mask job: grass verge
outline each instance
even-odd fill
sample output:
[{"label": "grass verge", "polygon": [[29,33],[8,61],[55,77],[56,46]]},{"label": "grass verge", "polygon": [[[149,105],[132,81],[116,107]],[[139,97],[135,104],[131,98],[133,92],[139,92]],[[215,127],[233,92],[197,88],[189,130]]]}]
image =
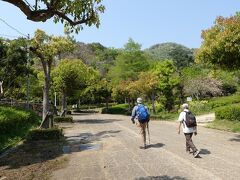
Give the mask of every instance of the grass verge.
[{"label": "grass verge", "polygon": [[39,125],[40,121],[40,118],[33,111],[29,111],[19,108],[8,107],[0,106],[0,153],[11,147],[15,146],[17,144],[25,137],[29,130]]},{"label": "grass verge", "polygon": [[240,123],[239,121],[235,121],[221,120],[216,120],[212,122],[207,125],[206,127],[214,129],[222,130],[231,132],[240,133]]}]

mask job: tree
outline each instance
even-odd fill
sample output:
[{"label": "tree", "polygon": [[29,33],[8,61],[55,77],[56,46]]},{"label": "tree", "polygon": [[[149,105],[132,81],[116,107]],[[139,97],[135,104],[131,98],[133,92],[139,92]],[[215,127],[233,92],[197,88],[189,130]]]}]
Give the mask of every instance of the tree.
[{"label": "tree", "polygon": [[129,80],[137,80],[137,78],[138,74],[149,69],[149,63],[147,57],[141,50],[141,46],[137,43],[136,43],[131,39],[129,39],[128,43],[123,47],[125,47],[122,52],[120,52],[118,56],[116,58],[115,64],[110,70],[108,76],[113,80],[111,81],[115,84],[119,84],[119,82]]},{"label": "tree", "polygon": [[222,95],[223,76],[220,76],[220,72],[222,72],[222,71],[214,69],[208,67],[204,64],[196,64],[193,66],[184,68],[182,71],[182,79],[181,79],[183,86],[183,90],[185,95],[194,97],[198,99],[201,99],[208,96],[217,96]]},{"label": "tree", "polygon": [[129,111],[133,105],[134,107],[134,103],[136,99],[140,94],[141,92],[139,90],[138,84],[136,82],[138,81],[127,80],[126,81],[122,81],[117,85],[114,86],[113,91],[113,97],[117,100],[124,101],[129,104]]},{"label": "tree", "polygon": [[54,88],[57,92],[61,92],[62,96],[62,111],[66,110],[67,108],[67,96],[73,94],[74,90],[85,88],[87,85],[88,77],[90,76],[88,73],[88,67],[81,60],[77,59],[73,59],[69,60],[66,59],[61,61],[59,65],[54,69],[52,73],[53,77],[53,82]]},{"label": "tree", "polygon": [[33,39],[32,38],[31,46],[30,50],[35,54],[36,58],[41,62],[44,74],[44,78],[43,97],[43,114],[41,126],[47,128],[49,127],[49,120],[50,119],[46,118],[48,114],[50,111],[49,96],[49,92],[51,79],[51,74],[52,64],[55,57],[61,52],[71,51],[73,49],[73,45],[71,41],[69,39],[62,37],[56,37],[47,35],[46,33],[40,30],[37,30]]},{"label": "tree", "polygon": [[199,62],[203,62],[217,66],[226,69],[234,70],[235,69],[239,69],[240,63],[240,35],[239,37],[240,31],[240,17],[237,13],[237,15],[227,18],[221,17],[217,17],[214,26],[206,30],[202,31],[202,35],[201,35],[203,40],[202,44],[196,55],[196,61]]},{"label": "tree", "polygon": [[26,16],[29,20],[37,22],[44,22],[50,18],[54,18],[55,23],[59,22],[63,23],[66,28],[71,31],[75,30],[77,32],[83,28],[82,24],[89,26],[95,25],[98,27],[100,23],[99,17],[99,13],[104,13],[105,7],[101,3],[102,0],[35,0],[33,5],[31,0],[1,0],[11,4],[15,6],[21,10]]},{"label": "tree", "polygon": [[94,86],[93,84],[93,89],[94,93],[93,94],[98,101],[99,102],[101,103],[103,99],[106,104],[106,108],[108,111],[109,106],[109,102],[111,98],[112,88],[110,82],[105,78],[103,78],[101,79],[96,83],[95,84]]},{"label": "tree", "polygon": [[153,74],[158,78],[158,85],[157,87],[159,94],[162,98],[161,100],[164,105],[165,109],[169,111],[173,109],[175,99],[173,90],[179,83],[179,78],[177,73],[175,73],[176,69],[172,60],[166,60],[162,62],[157,62],[154,66],[152,70]]},{"label": "tree", "polygon": [[195,78],[191,78],[185,81],[184,91],[186,95],[190,95],[190,96],[194,97],[199,100],[201,98],[209,96],[217,96],[222,95],[222,91],[221,88],[222,84],[221,81],[218,80],[214,78],[208,77],[199,77]]},{"label": "tree", "polygon": [[157,95],[159,81],[157,77],[153,72],[149,71],[147,72],[143,72],[137,77],[139,78],[137,82],[135,83],[137,84],[136,86],[142,94],[146,96],[151,102],[153,113],[157,112],[156,111],[155,105],[156,93]]}]

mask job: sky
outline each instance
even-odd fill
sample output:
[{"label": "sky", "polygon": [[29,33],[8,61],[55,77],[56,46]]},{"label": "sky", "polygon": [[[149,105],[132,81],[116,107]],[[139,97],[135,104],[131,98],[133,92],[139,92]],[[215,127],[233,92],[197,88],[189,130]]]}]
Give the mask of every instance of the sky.
[{"label": "sky", "polygon": [[[201,44],[201,31],[209,28],[214,25],[214,22],[217,16],[228,17],[235,14],[236,11],[240,11],[240,2],[237,0],[102,0],[106,8],[105,13],[100,15],[101,23],[100,28],[92,27],[85,27],[83,31],[74,36],[77,41],[87,43],[98,42],[107,47],[122,48],[127,42],[129,38],[142,45],[142,49],[148,48],[155,44],[167,42],[173,42],[181,44],[189,48],[199,48]],[[0,18],[4,20],[10,25],[25,34],[29,34],[32,38],[36,29],[41,29],[51,35],[63,35],[64,29],[61,23],[57,24],[53,23],[53,20],[51,19],[44,23],[34,22],[27,20],[24,14],[17,8],[10,4],[0,0]],[[10,39],[20,35],[0,21],[0,37],[8,35]]]}]

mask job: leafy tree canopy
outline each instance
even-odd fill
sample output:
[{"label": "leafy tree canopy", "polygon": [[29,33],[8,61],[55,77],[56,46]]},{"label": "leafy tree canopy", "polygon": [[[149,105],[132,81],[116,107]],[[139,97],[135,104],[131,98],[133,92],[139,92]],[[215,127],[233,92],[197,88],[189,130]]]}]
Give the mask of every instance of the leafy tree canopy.
[{"label": "leafy tree canopy", "polygon": [[116,58],[115,65],[114,67],[110,69],[109,75],[113,82],[118,84],[121,80],[136,80],[140,72],[148,70],[149,66],[149,63],[146,55],[141,51],[140,46],[137,42],[136,44],[131,38],[125,46],[124,45],[125,48],[119,54]]},{"label": "leafy tree canopy", "polygon": [[[21,88],[23,83],[24,79],[28,73],[32,73],[31,69],[28,65],[28,61],[27,52],[28,54],[27,47],[27,40],[23,38],[19,38],[11,41],[6,40],[0,40],[0,81],[3,81],[3,86],[5,90],[8,94],[11,94],[12,89],[10,88]],[[16,97],[17,95],[18,91],[17,93],[16,91]]]},{"label": "leafy tree canopy", "polygon": [[217,17],[214,26],[202,32],[202,37],[203,41],[201,46],[196,55],[196,61],[198,62],[202,62],[215,65],[216,66],[218,66],[222,68],[233,70],[235,69],[239,69],[240,63],[240,35],[239,37],[240,31],[240,15],[236,14],[237,15],[226,18],[222,17]]}]

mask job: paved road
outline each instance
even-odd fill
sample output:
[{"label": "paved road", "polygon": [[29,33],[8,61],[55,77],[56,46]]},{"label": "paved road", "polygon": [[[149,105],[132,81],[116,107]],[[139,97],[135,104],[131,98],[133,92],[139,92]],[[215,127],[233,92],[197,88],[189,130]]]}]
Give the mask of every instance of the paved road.
[{"label": "paved road", "polygon": [[185,152],[185,143],[183,134],[179,135],[176,132],[177,123],[173,122],[165,122],[153,121],[150,123],[151,139],[151,144],[149,148],[145,150],[139,149],[141,142],[141,138],[139,134],[139,130],[135,125],[131,124],[129,118],[125,116],[121,116],[94,114],[74,116],[74,125],[65,125],[65,132],[71,145],[70,147],[65,147],[65,151],[72,150],[69,152],[70,160],[68,167],[54,172],[52,179],[63,180],[77,180],[82,179],[101,180],[105,179],[128,180],[134,179],[138,180],[184,180],[188,179],[193,180],[240,180],[240,134],[228,133],[199,127],[198,136],[194,137],[194,141],[197,147],[201,152],[200,158],[194,158]]}]

